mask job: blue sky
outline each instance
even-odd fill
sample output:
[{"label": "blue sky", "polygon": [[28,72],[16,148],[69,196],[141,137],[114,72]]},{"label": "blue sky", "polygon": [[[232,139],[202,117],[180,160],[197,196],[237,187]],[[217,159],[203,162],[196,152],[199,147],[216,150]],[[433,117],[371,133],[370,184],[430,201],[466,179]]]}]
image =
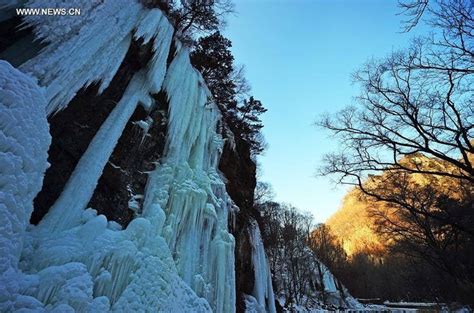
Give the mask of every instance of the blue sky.
[{"label": "blue sky", "polygon": [[414,34],[401,33],[399,9],[395,0],[236,0],[236,15],[230,17],[225,33],[233,42],[232,50],[237,64],[245,64],[247,77],[252,87],[252,92],[269,110],[263,117],[264,133],[270,147],[260,159],[263,180],[272,184],[278,201],[291,203],[303,211],[310,211],[317,222],[323,222],[338,209],[347,187],[336,187],[329,178],[314,176],[324,154],[338,148],[336,143],[327,133],[313,125],[319,116],[326,112],[333,112],[353,102],[353,97],[357,95],[358,87],[351,84],[350,75],[371,57],[382,57],[391,52],[407,45]]}]

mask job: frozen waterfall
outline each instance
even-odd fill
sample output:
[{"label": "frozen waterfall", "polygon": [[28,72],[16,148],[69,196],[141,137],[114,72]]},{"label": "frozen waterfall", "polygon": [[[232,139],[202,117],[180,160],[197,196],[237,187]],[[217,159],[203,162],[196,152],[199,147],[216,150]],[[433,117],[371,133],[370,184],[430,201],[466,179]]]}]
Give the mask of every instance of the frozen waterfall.
[{"label": "frozen waterfall", "polygon": [[[133,38],[142,38],[144,43],[153,42],[153,55],[147,66],[134,75],[122,98],[102,125],[84,153],[59,198],[39,225],[27,227],[33,197],[38,191],[46,165],[45,158],[49,143],[47,131],[35,148],[36,162],[24,161],[32,167],[28,182],[37,184],[20,192],[29,195],[16,203],[23,214],[17,228],[2,227],[1,232],[5,238],[14,238],[15,247],[6,247],[8,260],[2,271],[16,286],[0,289],[0,311],[26,309],[56,312],[138,311],[193,312],[235,312],[234,238],[227,229],[229,209],[233,205],[217,168],[224,141],[217,131],[220,114],[201,76],[190,64],[188,50],[178,42],[172,43],[173,28],[159,9],[146,9],[138,2],[126,0],[75,1],[85,14],[75,19],[60,16],[43,19],[32,16],[26,18],[26,22],[34,27],[35,36],[47,43],[46,48],[19,68],[26,76],[6,65],[0,67],[0,79],[12,71],[18,72],[18,80],[28,83],[13,85],[1,79],[2,104],[11,107],[13,118],[23,118],[22,111],[28,110],[33,100],[39,105],[29,112],[30,125],[46,125],[46,116],[65,108],[79,90],[95,82],[100,82],[100,93],[108,86],[123,60]],[[86,208],[104,168],[127,122],[138,104],[151,109],[157,101],[151,95],[165,90],[169,103],[169,120],[165,154],[149,177],[145,193],[143,212],[129,223],[126,229],[100,215],[95,210]],[[0,124],[2,135],[14,130],[26,140],[16,142],[15,151],[26,151],[35,135],[23,133],[29,129],[21,125]],[[9,190],[2,184],[1,217],[4,221],[13,219],[10,198],[3,198]],[[28,3],[32,6],[54,7],[55,1],[35,0]],[[166,61],[172,44],[176,52],[168,68]],[[10,165],[1,159],[2,174]]]}]

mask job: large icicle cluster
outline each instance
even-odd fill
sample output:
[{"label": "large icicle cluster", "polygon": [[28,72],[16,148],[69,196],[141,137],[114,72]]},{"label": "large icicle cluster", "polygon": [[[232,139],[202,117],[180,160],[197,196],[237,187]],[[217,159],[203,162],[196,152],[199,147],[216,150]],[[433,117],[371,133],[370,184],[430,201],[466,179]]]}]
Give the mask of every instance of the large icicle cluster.
[{"label": "large icicle cluster", "polygon": [[[166,62],[172,38],[173,30],[166,18],[157,8],[141,14],[136,27],[135,38],[143,38],[145,44],[152,39],[154,40],[153,50],[154,54],[146,70],[142,70],[134,75],[122,98],[103,124],[80,160],[57,202],[53,206],[43,224],[48,224],[49,229],[65,229],[71,226],[78,219],[91,197],[102,172],[126,125],[139,103],[148,108],[152,105],[153,101],[150,94],[159,92],[166,72]],[[42,62],[42,55],[40,55],[37,62]],[[88,73],[81,73],[85,80]],[[36,67],[40,68],[41,63],[35,63]],[[34,63],[34,59],[27,63]],[[112,59],[112,63],[118,60]]]},{"label": "large icicle cluster", "polygon": [[188,50],[179,46],[177,55],[171,64],[164,82],[164,88],[168,94],[170,105],[168,135],[165,151],[166,156],[161,165],[151,175],[146,191],[144,211],[145,216],[158,205],[165,207],[166,221],[160,222],[163,226],[162,233],[166,239],[171,250],[181,277],[201,296],[206,297],[217,312],[231,312],[235,310],[234,237],[227,231],[227,217],[232,203],[225,191],[225,186],[217,170],[218,162],[223,143],[221,137],[216,133],[217,123],[220,117],[216,104],[210,102],[211,96],[200,74],[190,65]]},{"label": "large icicle cluster", "polygon": [[[76,17],[56,15],[47,17],[31,15],[24,18],[26,23],[34,26],[36,38],[48,43],[47,47],[36,57],[21,66],[21,70],[37,78],[41,86],[45,86],[48,103],[47,108],[48,115],[65,107],[80,88],[88,86],[94,82],[101,82],[100,93],[108,86],[123,60],[131,42],[133,30],[141,20],[148,15],[137,1],[125,0],[103,1],[86,1],[76,0],[67,2],[68,7],[81,8],[81,15]],[[48,0],[31,0],[25,6],[32,8],[45,8],[64,7],[64,2]]]},{"label": "large icicle cluster", "polygon": [[[23,166],[15,166],[12,175],[34,169],[19,191],[15,208],[7,196],[0,209],[2,221],[16,218],[13,211],[22,213],[17,226],[1,228],[2,248],[12,252],[7,255],[8,264],[2,267],[2,275],[14,272],[16,285],[0,289],[0,310],[32,309],[37,312],[46,311],[67,312],[142,311],[185,312],[234,312],[235,305],[234,239],[227,229],[228,211],[232,204],[217,168],[223,142],[216,130],[220,115],[200,74],[191,66],[187,49],[177,44],[176,54],[168,70],[166,62],[172,42],[173,29],[159,9],[146,9],[140,3],[130,0],[106,0],[102,1],[75,1],[67,5],[83,8],[81,17],[27,17],[27,23],[34,26],[36,36],[49,44],[37,56],[22,65],[20,69],[36,79],[43,91],[29,78],[22,74],[14,76],[21,90],[15,93],[7,80],[1,99],[7,107],[11,103],[24,104],[20,111],[10,110],[15,119],[22,119],[16,132],[25,138],[40,141],[39,148],[31,148],[28,140],[20,141],[12,153],[23,157]],[[153,55],[147,66],[134,75],[122,98],[102,125],[78,163],[60,197],[39,225],[26,228],[32,208],[32,199],[39,190],[46,164],[46,153],[49,143],[46,127],[46,116],[65,107],[79,89],[100,80],[102,90],[107,87],[123,60],[133,37],[153,42]],[[169,98],[169,121],[165,157],[150,175],[146,190],[143,211],[124,230],[116,223],[86,207],[104,167],[136,106],[152,107],[155,100],[150,96],[164,89]],[[59,1],[36,0],[27,2],[29,7],[56,7]],[[1,185],[1,195],[15,194],[14,188],[18,181]],[[0,166],[2,173],[10,168],[10,156],[2,156]],[[18,72],[3,63],[0,72]],[[5,134],[9,134],[13,125],[2,125]],[[29,110],[30,126],[22,110]],[[26,156],[36,156],[34,165]],[[30,109],[33,98],[38,106]],[[9,120],[2,117],[2,124]],[[9,242],[15,247],[6,247]]]}]

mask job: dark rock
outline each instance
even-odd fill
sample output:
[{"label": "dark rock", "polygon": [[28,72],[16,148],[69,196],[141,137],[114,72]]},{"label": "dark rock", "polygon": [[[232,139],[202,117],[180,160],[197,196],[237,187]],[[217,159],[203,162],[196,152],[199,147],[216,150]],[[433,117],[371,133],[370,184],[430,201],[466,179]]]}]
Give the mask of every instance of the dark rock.
[{"label": "dark rock", "polygon": [[235,150],[232,149],[229,144],[225,145],[221,158],[219,166],[220,171],[224,174],[227,180],[226,189],[232,199],[240,209],[235,218],[235,227],[230,227],[236,241],[235,254],[237,312],[245,312],[245,306],[243,294],[252,294],[254,285],[254,272],[252,264],[252,249],[248,231],[251,220],[257,219],[259,215],[253,205],[254,195],[254,191],[256,184],[256,166],[251,157],[249,144],[240,138],[235,137]]},{"label": "dark rock", "polygon": [[[150,113],[146,112],[142,107],[138,107],[128,123],[99,181],[89,206],[97,210],[99,214],[104,214],[109,220],[113,220],[125,227],[134,218],[134,212],[129,209],[128,203],[133,195],[143,195],[148,177],[147,173],[155,169],[154,162],[158,161],[163,153],[166,137],[168,104],[164,92],[156,96],[156,105]],[[136,121],[144,120],[148,117],[152,118],[153,122],[146,136],[141,128],[136,125]],[[137,200],[141,208],[141,198]]]},{"label": "dark rock", "polygon": [[31,223],[35,224],[39,222],[59,196],[80,158],[86,150],[90,142],[100,127],[122,96],[133,74],[145,65],[151,55],[151,44],[141,45],[140,41],[134,41],[131,45],[124,60],[109,86],[101,95],[97,94],[98,86],[94,85],[80,91],[64,110],[57,113],[49,118],[50,128],[52,139],[48,160],[51,166],[46,172],[43,183],[43,188],[34,200],[34,209],[31,219]]}]

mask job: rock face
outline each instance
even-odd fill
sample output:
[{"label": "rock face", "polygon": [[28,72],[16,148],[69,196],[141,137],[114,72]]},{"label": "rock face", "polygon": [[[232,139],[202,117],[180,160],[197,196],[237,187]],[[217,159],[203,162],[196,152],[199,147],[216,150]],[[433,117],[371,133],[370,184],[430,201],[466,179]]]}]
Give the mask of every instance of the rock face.
[{"label": "rock face", "polygon": [[356,189],[352,189],[344,198],[340,209],[328,219],[327,224],[336,237],[343,243],[343,247],[346,253],[350,256],[362,252],[380,256],[386,249],[384,242],[374,231],[374,221],[369,212],[370,208],[374,208],[375,203],[370,203],[364,198],[362,193]]},{"label": "rock face", "polygon": [[250,218],[254,218],[257,214],[253,207],[254,190],[256,185],[256,165],[252,160],[250,154],[250,148],[247,143],[239,138],[235,138],[235,148],[230,144],[225,144],[219,165],[219,168],[227,179],[226,186],[227,191],[239,209],[234,218],[233,225],[231,225],[232,232],[236,240],[235,259],[236,257],[236,289],[238,298],[237,301],[237,311],[241,312],[245,311],[244,294],[251,294],[254,286],[254,275],[251,260],[251,248],[250,239],[246,230],[249,226]]},{"label": "rock face", "polygon": [[[94,85],[80,91],[65,109],[49,118],[50,130],[53,139],[48,154],[48,160],[52,166],[46,172],[43,188],[35,199],[35,209],[32,215],[31,222],[36,225],[47,212],[57,199],[80,158],[84,153],[95,134],[122,96],[134,73],[145,66],[150,57],[150,46],[143,47],[137,42],[133,42],[125,58],[110,85],[102,94],[98,95],[98,86]],[[129,157],[138,157],[141,140],[140,128],[134,127],[136,122],[147,117],[148,113],[143,108],[138,107],[128,124],[100,180],[95,194],[90,203],[100,213],[126,226],[133,216],[133,212],[128,209],[128,200],[130,196],[127,192],[127,183],[131,184],[132,179],[124,177],[126,173],[111,164],[124,165],[121,157],[125,149],[129,151]],[[154,141],[149,150],[155,152],[159,156],[163,149],[164,143],[163,129],[158,130],[159,126],[153,125],[157,136],[153,137]],[[144,168],[143,165],[130,162],[129,165],[138,167],[131,172],[129,168],[128,175],[146,176],[141,178],[141,191],[143,191],[147,176],[139,174],[139,170],[145,172],[152,169],[152,165]],[[155,161],[158,157],[149,156],[149,162]],[[158,114],[160,108],[156,108],[151,114]],[[155,150],[156,142],[160,142],[161,147]],[[110,205],[103,203],[105,201],[110,201]],[[139,164],[141,160],[136,160]]]}]

